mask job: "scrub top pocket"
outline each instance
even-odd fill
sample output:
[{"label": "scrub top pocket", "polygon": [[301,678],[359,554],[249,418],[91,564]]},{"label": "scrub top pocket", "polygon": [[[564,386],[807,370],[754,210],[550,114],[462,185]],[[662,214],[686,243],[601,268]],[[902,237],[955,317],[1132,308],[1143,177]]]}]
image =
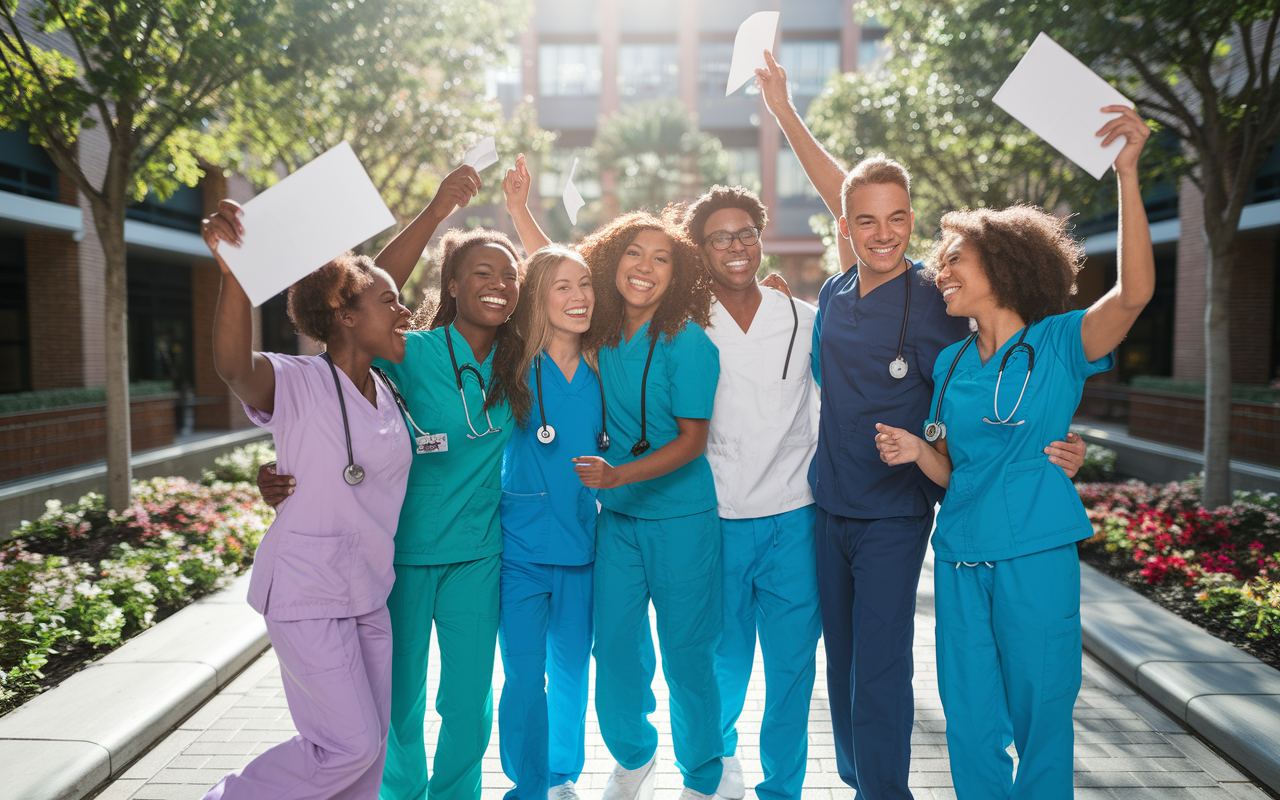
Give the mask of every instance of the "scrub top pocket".
[{"label": "scrub top pocket", "polygon": [[545,555],[547,551],[552,510],[549,495],[545,492],[524,494],[502,491],[499,511],[504,540],[504,554],[523,560],[519,556]]},{"label": "scrub top pocket", "polygon": [[496,531],[499,535],[501,530],[498,517],[502,494],[501,490],[481,486],[476,487],[471,497],[460,513],[460,518],[464,523],[467,535],[474,538],[474,546],[478,551],[494,545],[490,538]]},{"label": "scrub top pocket", "polygon": [[351,604],[351,574],[354,562],[353,549],[359,534],[315,535],[279,529],[269,535],[279,536],[266,612],[272,619],[283,621],[345,616],[344,610]]},{"label": "scrub top pocket", "polygon": [[[399,528],[396,539],[396,553],[406,553],[418,555],[429,555],[434,553],[440,537],[441,525],[438,512],[441,505],[442,495],[441,487],[433,485],[417,486],[410,484],[407,488],[401,514]],[[402,536],[399,531],[405,529],[413,531],[414,537]]]},{"label": "scrub top pocket", "polygon": [[1079,516],[1083,509],[1074,510],[1060,506],[1056,499],[1063,496],[1063,483],[1079,505],[1078,496],[1062,469],[1048,461],[1047,456],[1038,455],[1034,458],[1010,463],[1005,472],[1004,497],[1008,515],[1009,527],[1015,545],[1025,544],[1079,526]]}]

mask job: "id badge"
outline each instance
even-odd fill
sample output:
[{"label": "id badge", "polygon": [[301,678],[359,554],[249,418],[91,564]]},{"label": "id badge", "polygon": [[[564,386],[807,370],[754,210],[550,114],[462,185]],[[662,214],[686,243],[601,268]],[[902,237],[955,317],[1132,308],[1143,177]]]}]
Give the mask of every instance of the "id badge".
[{"label": "id badge", "polygon": [[415,450],[416,454],[420,454],[444,452],[448,452],[447,434],[443,433],[437,434],[428,434],[420,435],[415,437],[416,446]]}]

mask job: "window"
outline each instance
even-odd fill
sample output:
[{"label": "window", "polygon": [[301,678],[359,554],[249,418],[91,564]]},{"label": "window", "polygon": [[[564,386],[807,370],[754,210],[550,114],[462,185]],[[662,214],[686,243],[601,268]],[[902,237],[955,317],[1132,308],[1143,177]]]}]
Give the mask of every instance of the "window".
[{"label": "window", "polygon": [[298,355],[298,336],[294,326],[287,313],[287,292],[282,292],[263,303],[261,308],[262,351]]},{"label": "window", "polygon": [[890,44],[885,38],[871,40],[865,39],[859,43],[858,61],[857,68],[859,72],[879,69],[887,59],[890,53]]},{"label": "window", "polygon": [[733,42],[706,42],[699,44],[699,95],[706,97],[723,97],[726,89],[732,56]]},{"label": "window", "polygon": [[601,49],[599,45],[581,44],[539,45],[539,91],[542,96],[574,96],[599,95],[601,90]]},{"label": "window", "polygon": [[0,393],[31,391],[29,332],[27,308],[25,240],[20,237],[0,237]]},{"label": "window", "polygon": [[505,48],[499,55],[495,64],[485,71],[486,98],[498,100],[504,107],[517,104],[521,100],[522,88],[522,54],[519,45],[512,45]]},{"label": "window", "polygon": [[779,49],[780,62],[787,72],[787,81],[794,96],[815,96],[820,93],[831,73],[839,71],[839,44],[835,41],[783,41]]},{"label": "window", "polygon": [[0,190],[51,201],[58,201],[57,170],[44,150],[29,142],[27,131],[24,127],[18,130],[0,130]]},{"label": "window", "polygon": [[758,194],[762,192],[760,151],[758,147],[734,147],[724,149],[730,160],[729,181],[730,185],[740,185]]},{"label": "window", "polygon": [[190,266],[129,257],[127,267],[129,364],[130,381],[155,380],[170,380],[177,389],[192,386],[194,381],[191,273]]},{"label": "window", "polygon": [[820,199],[820,195],[809,181],[793,151],[789,148],[783,147],[778,151],[777,170],[777,196],[781,199]]},{"label": "window", "polygon": [[178,188],[169,199],[162,201],[154,194],[149,192],[140,202],[126,208],[126,218],[170,228],[198,233],[203,215],[203,202],[200,188],[183,186]]},{"label": "window", "polygon": [[625,100],[640,100],[679,94],[679,50],[676,44],[624,44],[619,47],[618,66],[618,84],[620,99]]}]

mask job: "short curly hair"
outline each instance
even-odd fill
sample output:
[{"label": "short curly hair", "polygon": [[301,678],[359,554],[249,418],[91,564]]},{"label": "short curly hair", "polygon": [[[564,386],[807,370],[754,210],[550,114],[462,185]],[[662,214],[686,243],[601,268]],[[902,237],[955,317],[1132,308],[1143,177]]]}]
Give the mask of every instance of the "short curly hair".
[{"label": "short curly hair", "polygon": [[685,220],[685,228],[689,237],[695,246],[701,246],[704,238],[706,221],[717,211],[729,208],[739,209],[747,213],[752,219],[754,227],[762,234],[768,222],[767,210],[756,194],[741,186],[730,187],[716,184],[705,194],[696,200],[688,210]]},{"label": "short curly hair", "polygon": [[1077,292],[1076,277],[1083,264],[1084,248],[1070,235],[1068,222],[1037,207],[1020,204],[1000,210],[984,208],[946,213],[940,223],[940,238],[926,262],[925,276],[935,280],[946,252],[958,237],[973,247],[998,305],[1017,313],[1027,325],[1071,309],[1071,297]]},{"label": "short curly hair", "polygon": [[291,286],[287,294],[287,312],[296,329],[302,334],[322,343],[328,343],[337,323],[336,311],[354,306],[362,292],[373,283],[375,270],[380,270],[370,257],[347,251]]},{"label": "short curly hair", "polygon": [[627,248],[642,230],[655,230],[665,235],[672,241],[672,279],[649,325],[649,336],[656,340],[659,335],[665,335],[670,339],[682,331],[689,320],[704,328],[710,327],[711,278],[697,249],[687,237],[680,223],[682,207],[672,204],[656,217],[647,212],[639,211],[622,215],[583,239],[577,249],[591,270],[595,296],[592,325],[583,340],[583,348],[596,350],[619,344],[626,305],[616,285],[617,268]]}]

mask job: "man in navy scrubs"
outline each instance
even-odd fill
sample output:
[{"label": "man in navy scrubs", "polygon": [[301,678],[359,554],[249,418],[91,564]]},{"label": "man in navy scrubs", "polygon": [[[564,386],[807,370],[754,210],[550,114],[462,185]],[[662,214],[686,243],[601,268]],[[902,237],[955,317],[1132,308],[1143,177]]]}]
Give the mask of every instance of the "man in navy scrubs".
[{"label": "man in navy scrubs", "polygon": [[[829,279],[821,290],[812,351],[821,387],[821,409],[815,475],[817,565],[830,702],[839,774],[865,800],[912,798],[908,783],[914,704],[912,687],[915,596],[936,505],[945,493],[914,465],[889,466],[881,461],[874,441],[877,421],[920,433],[930,408],[934,362],[942,349],[969,334],[967,320],[948,316],[941,295],[905,255],[914,225],[908,171],[882,155],[861,162],[847,175],[807,130],[787,95],[785,73],[766,52],[767,68],[756,72],[762,92],[812,183],[839,221],[840,264],[857,266]],[[1085,446],[1057,443],[1046,449],[1054,463],[1079,468]]]}]

